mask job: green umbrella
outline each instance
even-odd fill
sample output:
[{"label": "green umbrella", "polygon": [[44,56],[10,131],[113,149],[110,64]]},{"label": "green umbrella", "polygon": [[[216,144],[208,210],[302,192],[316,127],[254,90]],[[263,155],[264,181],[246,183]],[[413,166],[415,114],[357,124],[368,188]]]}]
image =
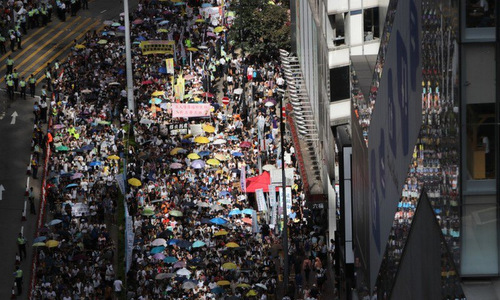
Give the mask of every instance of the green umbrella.
[{"label": "green umbrella", "polygon": [[111,122],[102,120],[103,121],[99,121],[98,124],[103,125],[107,125],[111,124]]},{"label": "green umbrella", "polygon": [[151,216],[155,214],[154,210],[153,210],[150,208],[145,208],[143,211],[142,215],[147,216]]},{"label": "green umbrella", "polygon": [[36,243],[35,243],[31,246],[36,247],[43,247],[47,245],[43,242],[38,242]]},{"label": "green umbrella", "polygon": [[56,147],[56,151],[69,151],[69,148],[66,146],[63,145],[61,146]]},{"label": "green umbrella", "polygon": [[97,42],[97,43],[102,45],[107,44],[108,41],[104,39],[102,39]]},{"label": "green umbrella", "polygon": [[181,211],[175,210],[171,210],[169,213],[170,216],[180,217],[184,215],[183,214]]},{"label": "green umbrella", "polygon": [[110,25],[113,27],[117,27],[121,26],[121,24],[117,22],[113,23]]}]

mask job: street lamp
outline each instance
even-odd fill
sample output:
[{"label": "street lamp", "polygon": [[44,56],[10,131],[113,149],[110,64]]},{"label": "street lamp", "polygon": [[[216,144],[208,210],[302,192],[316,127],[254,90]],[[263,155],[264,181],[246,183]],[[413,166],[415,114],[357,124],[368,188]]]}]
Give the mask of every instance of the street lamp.
[{"label": "street lamp", "polygon": [[127,86],[127,90],[128,108],[130,112],[135,113],[135,104],[133,92],[133,80],[131,56],[131,49],[130,32],[129,9],[128,0],[124,0],[124,17],[125,33],[126,55],[126,64]]},{"label": "street lamp", "polygon": [[287,213],[286,192],[286,178],[285,174],[284,143],[284,137],[285,129],[283,111],[283,99],[285,91],[282,89],[277,89],[279,97],[281,112],[280,123],[281,145],[281,156],[282,178],[282,185],[283,221],[282,240],[283,244],[284,256],[284,287],[286,292],[288,288],[289,274],[289,265],[288,242],[288,217]]}]

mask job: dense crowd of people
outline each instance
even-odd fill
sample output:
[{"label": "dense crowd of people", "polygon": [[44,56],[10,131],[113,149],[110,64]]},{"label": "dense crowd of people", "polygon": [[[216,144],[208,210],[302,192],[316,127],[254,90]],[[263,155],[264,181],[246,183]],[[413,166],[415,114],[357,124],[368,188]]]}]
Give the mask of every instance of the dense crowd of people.
[{"label": "dense crowd of people", "polygon": [[[136,113],[129,111],[127,103],[123,30],[124,18],[110,22],[103,32],[89,32],[81,42],[76,41],[67,60],[62,63],[58,79],[51,82],[54,99],[41,99],[49,102],[47,115],[51,120],[47,140],[52,151],[47,178],[47,199],[52,218],[39,232],[35,242],[37,266],[33,293],[36,299],[77,299],[83,295],[89,299],[111,299],[116,296],[131,299],[276,299],[278,276],[282,271],[280,230],[284,227],[270,212],[279,213],[278,208],[258,206],[255,194],[245,191],[246,178],[259,175],[282,165],[292,168],[296,162],[293,146],[287,137],[284,155],[280,154],[276,88],[284,86],[279,62],[265,62],[243,56],[224,41],[227,19],[209,12],[210,4],[188,7],[169,2],[141,2],[131,15],[133,47],[134,95],[137,104]],[[326,215],[313,216],[306,207],[300,178],[295,171],[289,215],[292,239],[290,267],[295,269],[298,295],[308,299],[318,299],[326,274],[327,252],[324,227]],[[133,237],[130,267],[124,278],[114,268],[117,242],[112,235],[120,192],[124,194],[124,202],[132,223]],[[165,66],[165,55],[143,55],[139,42],[151,40],[175,40],[174,75]],[[172,117],[173,106],[180,103],[211,104],[209,117],[177,118]],[[126,178],[123,191],[118,188],[123,172]],[[221,97],[227,97],[229,105],[222,104]],[[285,292],[293,296],[295,290],[291,289]],[[183,81],[182,92],[176,87]]]}]

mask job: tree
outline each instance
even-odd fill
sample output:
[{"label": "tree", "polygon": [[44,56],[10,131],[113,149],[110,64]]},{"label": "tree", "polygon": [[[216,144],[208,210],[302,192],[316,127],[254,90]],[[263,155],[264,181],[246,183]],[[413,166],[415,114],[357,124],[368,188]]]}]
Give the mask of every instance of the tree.
[{"label": "tree", "polygon": [[274,5],[272,1],[260,0],[239,0],[239,3],[235,3],[231,8],[235,13],[235,19],[230,31],[229,37],[235,47],[240,48],[245,52],[251,55],[262,58],[279,57],[279,49],[290,50],[290,22],[289,18],[288,7],[280,3]]}]

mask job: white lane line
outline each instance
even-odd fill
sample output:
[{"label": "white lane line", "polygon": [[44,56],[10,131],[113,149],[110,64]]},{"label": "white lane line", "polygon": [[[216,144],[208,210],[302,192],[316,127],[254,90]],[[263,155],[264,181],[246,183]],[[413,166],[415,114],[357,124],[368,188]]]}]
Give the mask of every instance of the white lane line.
[{"label": "white lane line", "polygon": [[21,226],[21,235],[23,235],[24,230],[24,226]]},{"label": "white lane line", "polygon": [[101,14],[107,11],[108,10],[104,10],[100,12]]}]

